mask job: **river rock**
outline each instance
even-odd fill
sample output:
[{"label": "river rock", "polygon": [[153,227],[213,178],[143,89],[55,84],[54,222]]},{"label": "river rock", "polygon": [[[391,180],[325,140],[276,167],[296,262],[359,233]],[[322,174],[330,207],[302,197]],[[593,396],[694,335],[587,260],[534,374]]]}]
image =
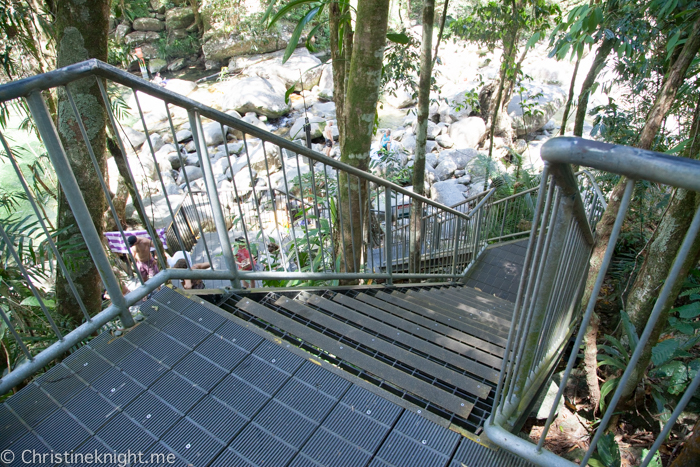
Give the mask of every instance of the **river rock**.
[{"label": "river rock", "polygon": [[126,138],[125,144],[129,147],[132,146],[137,150],[146,140],[146,135],[142,132],[132,128],[128,127],[123,127],[123,131]]},{"label": "river rock", "polygon": [[441,134],[435,138],[435,141],[440,147],[445,148],[451,148],[454,146],[454,142],[451,137],[447,134]]},{"label": "river rock", "polygon": [[457,148],[476,148],[481,138],[486,133],[486,128],[484,120],[479,117],[468,117],[454,123],[450,126],[449,135]]},{"label": "river rock", "polygon": [[188,140],[192,138],[192,133],[190,130],[184,129],[186,130],[181,130],[176,133],[176,139],[178,143],[181,143]]},{"label": "river rock", "polygon": [[179,184],[185,183],[185,178],[183,174],[183,169],[186,174],[189,181],[192,182],[203,177],[203,173],[200,167],[191,165],[187,165],[180,171],[178,179]]},{"label": "river rock", "polygon": [[221,125],[217,122],[210,122],[202,125],[202,130],[204,137],[205,142],[207,146],[210,146],[222,144],[224,141],[224,136],[228,131],[228,127],[224,125],[224,132],[222,133]]},{"label": "river rock", "polygon": [[279,78],[287,89],[293,86],[296,91],[302,91],[302,82],[299,81],[301,76],[304,89],[309,89],[318,84],[323,70],[321,66],[322,62],[316,57],[310,54],[308,50],[303,48],[297,48],[286,62],[282,64],[283,53],[272,54],[273,58],[256,64],[245,69],[245,73],[251,76],[258,76],[269,80],[274,77]]},{"label": "river rock", "polygon": [[133,29],[137,31],[161,31],[165,29],[165,24],[161,21],[155,18],[145,18],[136,18],[133,22]]},{"label": "river rock", "polygon": [[199,88],[196,83],[190,81],[179,79],[168,79],[165,88],[170,91],[175,92],[184,96],[187,96]]},{"label": "river rock", "polygon": [[319,89],[318,94],[320,98],[328,100],[332,100],[333,98],[334,84],[333,79],[332,64],[329,60],[322,68],[322,72],[318,84]]},{"label": "river rock", "polygon": [[119,44],[120,44],[124,43],[125,37],[125,36],[131,32],[131,27],[127,24],[122,23],[116,27],[114,34],[115,41]]},{"label": "river rock", "polygon": [[399,87],[398,89],[391,91],[385,91],[384,100],[390,105],[395,108],[400,109],[408,107],[414,105],[416,102],[411,89],[404,87]]},{"label": "river rock", "polygon": [[194,13],[191,7],[183,7],[179,8],[174,8],[166,12],[165,26],[168,30],[188,28],[194,21],[195,19]]},{"label": "river rock", "polygon": [[[305,117],[303,116],[297,118],[290,130],[289,137],[292,139],[305,139],[305,132],[304,128],[305,122]],[[320,124],[325,122],[325,119],[315,116],[309,116],[311,134],[311,138],[315,139],[323,136],[323,130]],[[323,128],[326,128],[324,123]]]},{"label": "river rock", "polygon": [[[536,131],[544,127],[551,118],[564,104],[567,96],[565,91],[561,87],[553,85],[540,85],[531,83],[523,84],[526,89],[522,96],[522,106],[520,94],[515,94],[512,98],[508,106],[507,112],[512,121],[512,125],[519,137]],[[527,107],[534,104],[534,107],[530,109]]]},{"label": "river rock", "polygon": [[235,155],[239,154],[242,150],[244,145],[242,141],[237,141],[226,144],[226,147],[222,144],[216,148],[217,153],[226,153],[226,149],[227,147],[229,155]]},{"label": "river rock", "polygon": [[158,58],[154,59],[149,60],[148,67],[149,71],[153,74],[159,73],[161,71],[165,68],[167,67],[167,62],[165,60]]},{"label": "river rock", "polygon": [[231,82],[228,86],[224,87],[225,91],[222,104],[224,110],[235,110],[239,112],[247,112],[252,111],[265,116],[276,118],[281,116],[289,112],[289,105],[285,103],[284,97],[284,93],[278,93],[270,82],[264,78],[256,77],[248,77],[241,80]]},{"label": "river rock", "polygon": [[178,58],[169,63],[167,66],[168,71],[173,72],[179,71],[180,70],[186,67],[186,62],[184,58]]},{"label": "river rock", "polygon": [[437,166],[439,161],[437,155],[433,154],[434,153],[427,152],[425,155],[425,159],[426,167],[429,166],[433,168]]},{"label": "river rock", "polygon": [[202,50],[207,60],[225,60],[235,56],[249,54],[253,51],[265,53],[280,50],[286,48],[287,42],[278,36],[273,34],[263,34],[255,36],[251,36],[243,33],[229,33],[222,32],[213,34],[215,35],[202,45]]},{"label": "river rock", "polygon": [[261,143],[251,150],[250,155],[250,166],[254,171],[265,173],[269,170],[270,173],[274,172],[281,166],[280,157],[279,146],[268,143],[266,143],[263,151],[263,146]]},{"label": "river rock", "polygon": [[477,155],[476,150],[472,149],[458,150],[457,148],[440,153],[438,165],[435,168],[436,174],[439,180],[445,180],[451,177],[458,170],[464,169],[469,162]]},{"label": "river rock", "polygon": [[446,206],[453,206],[465,200],[463,193],[468,191],[468,186],[459,183],[455,180],[447,180],[445,181],[440,181],[432,184],[430,192],[433,200]]},{"label": "river rock", "polygon": [[161,172],[161,177],[163,181],[167,195],[179,195],[183,194],[183,190],[180,187],[175,181],[169,170],[165,172]]}]

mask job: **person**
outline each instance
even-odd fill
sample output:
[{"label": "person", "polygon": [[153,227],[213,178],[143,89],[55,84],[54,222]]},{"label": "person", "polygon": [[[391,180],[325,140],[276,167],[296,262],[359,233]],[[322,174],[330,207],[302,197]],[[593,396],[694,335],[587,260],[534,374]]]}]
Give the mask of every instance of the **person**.
[{"label": "person", "polygon": [[167,264],[168,262],[169,267],[174,268],[177,261],[181,259],[186,259],[189,264],[192,264],[192,260],[191,256],[188,252],[184,252],[180,250],[173,254],[173,256],[167,259]]},{"label": "person", "polygon": [[382,137],[381,142],[381,148],[385,150],[386,151],[390,151],[391,143],[391,130],[386,130],[386,131]]},{"label": "person", "polygon": [[325,143],[324,154],[329,157],[333,147],[334,138],[332,129],[333,123],[332,121],[328,121],[323,131],[323,135],[325,139]]},{"label": "person", "polygon": [[[245,242],[243,238],[238,238],[235,242],[234,250],[237,269],[243,271],[252,271],[255,265],[255,262],[249,250],[245,247]],[[251,288],[252,284],[251,281],[241,280],[241,285],[246,288]]]},{"label": "person", "polygon": [[[184,289],[204,289],[205,285],[203,281],[199,279],[185,279],[181,280],[181,284]],[[183,258],[175,262],[174,268],[187,269],[187,260]],[[208,269],[211,265],[207,261],[202,263],[196,263],[192,265],[192,269]]]},{"label": "person", "polygon": [[150,238],[142,237],[137,237],[132,235],[127,238],[127,241],[131,251],[136,261],[136,264],[140,274],[144,282],[148,280],[148,278],[156,275],[159,271],[157,263],[151,252],[151,248],[153,244]]}]

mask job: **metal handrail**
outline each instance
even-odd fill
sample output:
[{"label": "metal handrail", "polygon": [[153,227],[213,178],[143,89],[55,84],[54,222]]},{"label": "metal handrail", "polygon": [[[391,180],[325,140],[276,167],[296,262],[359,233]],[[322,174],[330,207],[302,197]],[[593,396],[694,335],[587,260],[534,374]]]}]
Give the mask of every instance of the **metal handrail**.
[{"label": "metal handrail", "polygon": [[[626,147],[569,137],[558,137],[543,144],[541,154],[545,162],[545,170],[539,190],[538,205],[544,208],[540,216],[539,207],[533,223],[511,329],[491,415],[484,426],[486,434],[492,442],[537,465],[570,467],[576,465],[542,448],[578,356],[576,350],[571,353],[538,444],[531,443],[512,433],[516,420],[521,416],[539,388],[553,369],[566,344],[578,327],[573,349],[580,347],[611,260],[634,190],[636,180],[641,179],[700,192],[700,161]],[[590,179],[593,190],[588,214],[580,212],[584,209],[570,164],[582,165],[627,176],[625,191],[589,301],[584,312],[580,314],[578,305],[586,278],[588,258],[592,249],[589,236],[593,233],[587,219],[596,220],[604,201],[592,175],[584,169],[583,174]],[[650,317],[580,465],[586,465],[616,408],[624,387],[636,365],[676,281],[692,244],[697,240],[700,230],[700,210],[699,206],[662,289]],[[641,464],[648,465],[670,428],[700,385],[700,372],[688,386],[671,417]],[[544,189],[549,177],[552,181],[549,190]]]}]

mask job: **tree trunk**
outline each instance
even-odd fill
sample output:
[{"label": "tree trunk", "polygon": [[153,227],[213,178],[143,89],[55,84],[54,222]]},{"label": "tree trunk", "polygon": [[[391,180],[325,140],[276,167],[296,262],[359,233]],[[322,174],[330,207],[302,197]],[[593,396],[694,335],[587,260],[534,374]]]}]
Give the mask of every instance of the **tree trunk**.
[{"label": "tree trunk", "polygon": [[[341,142],[341,161],[364,171],[369,167],[369,154],[379,92],[383,57],[386,40],[389,0],[366,0],[359,3],[357,8],[356,35],[354,41],[345,104],[345,135]],[[368,223],[368,192],[366,182],[341,172],[339,178],[340,206],[343,221],[342,232],[341,252],[347,260],[346,272],[359,272],[364,262],[362,234]],[[388,205],[386,219],[390,219]]]},{"label": "tree trunk", "polygon": [[[660,127],[664,117],[670,109],[676,94],[682,83],[689,66],[700,47],[700,38],[697,31],[700,27],[700,19],[693,26],[693,34],[684,45],[683,50],[664,78],[664,82],[659,92],[642,131],[637,146],[643,149],[650,149],[656,133]],[[590,298],[593,285],[600,269],[600,262],[607,246],[615,219],[619,211],[621,198],[627,181],[626,177],[622,177],[611,193],[608,206],[599,223],[596,230],[596,240],[592,254],[589,272],[584,297]],[[643,376],[646,366],[641,363],[636,367],[642,369],[630,379],[629,387],[633,384],[635,388]],[[656,334],[648,343],[649,349],[655,345],[658,338]],[[662,280],[666,277],[668,269],[665,274],[656,276],[656,280]],[[589,300],[582,300],[582,306],[586,306]],[[697,131],[696,122],[694,122],[692,131]],[[583,96],[586,84],[585,82],[581,92]],[[634,289],[630,292],[630,296],[635,295]],[[666,216],[672,216],[671,211]],[[660,274],[661,270],[655,272]],[[676,218],[671,222],[676,222]],[[697,144],[696,140],[693,145]]]},{"label": "tree trunk", "polygon": [[[655,238],[651,245],[629,294],[626,309],[638,335],[642,333],[648,321],[662,287],[671,268],[674,260],[692,220],[699,198],[695,192],[678,188],[665,216],[662,220]],[[649,364],[651,357],[651,349],[658,342],[658,338],[665,328],[669,312],[689,271],[697,262],[696,256],[700,250],[700,238],[697,238],[680,275],[674,284],[668,300],[663,306],[661,315],[654,328],[650,339],[645,347],[641,358],[623,391],[621,402],[631,399]],[[685,157],[697,158],[700,151],[700,99],[696,106],[690,133],[691,143],[684,152]]]},{"label": "tree trunk", "polygon": [[700,420],[695,425],[695,426],[691,435],[686,441],[680,454],[673,462],[670,467],[693,467],[697,466],[698,460],[700,457]]},{"label": "tree trunk", "polygon": [[573,136],[582,136],[584,122],[591,90],[596,80],[598,75],[603,68],[609,55],[613,48],[615,41],[611,39],[605,38],[597,51],[592,65],[583,83],[579,97],[575,121]]},{"label": "tree trunk", "polygon": [[201,36],[204,32],[204,28],[203,19],[200,10],[200,4],[199,0],[189,0],[190,5],[194,14],[195,22],[199,33]]},{"label": "tree trunk", "polygon": [[564,136],[566,132],[566,126],[569,114],[573,100],[574,96],[575,82],[581,60],[580,55],[577,59],[571,80],[569,92],[562,119],[562,122],[560,130],[560,136]]},{"label": "tree trunk", "polygon": [[[91,58],[107,61],[107,39],[110,4],[109,0],[63,0],[55,4],[55,29],[57,49],[57,66],[62,67]],[[102,220],[105,209],[105,199],[97,176],[92,167],[92,163],[65,92],[61,89],[58,94],[58,132],[84,199],[99,235],[103,232]],[[79,111],[101,170],[105,173],[105,133],[106,113],[96,80],[92,76],[72,82],[68,85]],[[85,247],[84,254],[73,259],[71,266],[72,279],[89,313],[94,314],[100,311],[102,286],[100,276]],[[68,229],[58,240],[73,245],[83,245],[84,241],[62,190],[59,194],[57,220],[59,229]],[[70,317],[77,322],[82,322],[83,316],[77,303],[71,292],[63,275],[59,272],[56,283],[57,313]]]},{"label": "tree trunk", "polygon": [[[348,4],[344,4],[342,10],[338,2],[331,2],[329,6],[330,38],[330,45],[334,88],[333,95],[336,106],[336,112],[337,126],[339,133],[339,138],[342,143],[345,132],[344,123],[345,83],[347,58],[351,56],[347,53],[347,49],[344,39],[341,35],[343,31],[340,26],[342,16],[348,14]],[[350,28],[350,24],[346,24],[344,28]]]},{"label": "tree trunk", "polygon": [[594,414],[597,412],[600,403],[601,395],[597,374],[598,363],[597,358],[597,347],[596,343],[600,320],[597,314],[593,312],[584,337],[584,364],[586,375],[586,381],[589,391],[589,396],[590,404]]},{"label": "tree trunk", "polygon": [[[432,42],[435,4],[434,0],[425,0],[423,7],[423,20],[419,85],[416,143],[413,171],[413,191],[420,195],[424,195],[425,164],[425,152],[430,100],[430,89],[432,70]],[[420,272],[421,244],[421,221],[423,213],[423,203],[414,199],[411,209],[411,226],[409,230],[409,272],[414,273]]]}]

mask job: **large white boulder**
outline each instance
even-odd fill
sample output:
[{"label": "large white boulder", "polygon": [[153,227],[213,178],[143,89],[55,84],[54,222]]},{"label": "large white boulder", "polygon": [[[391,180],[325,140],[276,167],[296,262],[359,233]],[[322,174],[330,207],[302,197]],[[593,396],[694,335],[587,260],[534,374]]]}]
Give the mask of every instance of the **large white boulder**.
[{"label": "large white boulder", "polygon": [[451,124],[449,131],[449,135],[456,148],[476,148],[480,140],[486,131],[485,121],[479,117],[468,117]]},{"label": "large white boulder", "polygon": [[[323,128],[325,128],[326,119],[311,115],[309,117],[311,135],[311,139],[320,138],[323,134]],[[305,139],[305,132],[304,128],[305,122],[305,117],[303,116],[297,118],[290,130],[289,137],[292,139]]]},{"label": "large white boulder", "polygon": [[195,82],[180,79],[176,79],[168,79],[166,83],[165,89],[175,92],[184,96],[187,96],[196,90],[198,86]]},{"label": "large white boulder", "polygon": [[457,180],[448,180],[435,183],[431,186],[431,197],[433,200],[446,206],[453,206],[465,200],[463,193],[468,191],[470,189],[465,185],[457,182]]},{"label": "large white boulder", "polygon": [[223,110],[235,110],[241,113],[252,111],[265,116],[276,118],[288,113],[290,109],[288,104],[285,104],[284,93],[279,93],[268,80],[256,76],[254,77],[248,77],[241,80],[229,82],[228,86],[223,87],[225,90],[222,105]]},{"label": "large white boulder", "polygon": [[518,136],[529,134],[543,128],[556,112],[563,106],[566,101],[567,95],[564,89],[555,85],[546,85],[530,83],[524,84],[525,90],[522,94],[515,94],[508,105],[507,112],[512,121],[512,126],[516,131]]},{"label": "large white boulder", "polygon": [[476,150],[470,148],[466,149],[457,149],[447,150],[440,153],[438,159],[438,163],[435,167],[436,174],[439,180],[445,180],[453,175],[455,171],[464,169],[467,165],[477,154]]},{"label": "large white boulder", "polygon": [[231,33],[223,32],[215,32],[213,36],[202,45],[202,50],[207,60],[225,60],[235,56],[250,54],[253,52],[263,53],[276,51],[286,48],[287,41],[275,34],[265,34],[253,35],[235,32]]},{"label": "large white boulder", "polygon": [[332,63],[333,62],[329,61],[322,67],[322,71],[318,85],[319,88],[318,93],[319,97],[323,99],[332,100],[333,98],[334,84],[333,78]]},{"label": "large white boulder", "polygon": [[306,48],[297,48],[286,62],[282,64],[283,54],[273,54],[272,58],[255,64],[245,69],[245,73],[251,76],[258,76],[266,79],[270,79],[274,77],[279,78],[284,84],[286,90],[293,85],[296,91],[302,91],[302,82],[300,82],[300,77],[303,81],[303,88],[307,90],[318,84],[323,70],[322,63],[318,58],[310,54]]}]

